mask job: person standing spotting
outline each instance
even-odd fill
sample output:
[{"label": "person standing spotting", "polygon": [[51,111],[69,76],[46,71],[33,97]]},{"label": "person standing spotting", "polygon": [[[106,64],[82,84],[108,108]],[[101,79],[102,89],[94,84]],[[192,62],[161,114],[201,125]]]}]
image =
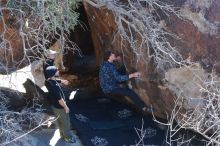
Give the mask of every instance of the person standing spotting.
[{"label": "person standing spotting", "polygon": [[[47,57],[43,63],[43,71],[45,79],[46,81],[48,78],[48,76],[46,72],[46,68],[50,66],[55,66],[54,61],[58,53],[55,51],[49,49],[47,52],[46,57],[47,55]],[[60,79],[56,79],[57,82],[63,84],[64,85],[68,85],[69,84],[68,80]]]},{"label": "person standing spotting", "polygon": [[55,115],[58,119],[56,121],[56,125],[57,125],[59,129],[60,135],[65,141],[71,143],[75,143],[76,141],[74,137],[72,136],[70,123],[69,110],[68,106],[67,106],[65,101],[65,97],[57,81],[56,80],[56,76],[59,76],[59,72],[55,66],[49,66],[45,69],[45,73],[46,73],[48,78],[45,81],[45,85],[49,93],[48,96],[49,103],[51,104],[51,107]]},{"label": "person standing spotting", "polygon": [[130,98],[134,103],[136,105],[144,111],[146,110],[145,104],[144,103],[134,91],[127,87],[121,87],[120,84],[125,81],[127,81],[132,78],[136,78],[140,76],[140,74],[139,72],[135,72],[130,74],[121,74],[116,68],[114,61],[116,61],[120,59],[119,57],[116,57],[116,55],[110,51],[105,51],[104,54],[104,60],[100,67],[99,74],[100,85],[102,89],[102,90],[105,94],[109,94],[125,96],[130,97]]}]

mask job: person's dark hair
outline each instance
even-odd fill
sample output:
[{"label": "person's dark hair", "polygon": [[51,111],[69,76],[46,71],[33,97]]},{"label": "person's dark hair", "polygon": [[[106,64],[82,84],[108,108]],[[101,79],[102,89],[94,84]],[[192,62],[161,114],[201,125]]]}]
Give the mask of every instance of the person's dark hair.
[{"label": "person's dark hair", "polygon": [[104,52],[103,59],[105,61],[107,61],[112,53],[112,52],[108,50]]}]

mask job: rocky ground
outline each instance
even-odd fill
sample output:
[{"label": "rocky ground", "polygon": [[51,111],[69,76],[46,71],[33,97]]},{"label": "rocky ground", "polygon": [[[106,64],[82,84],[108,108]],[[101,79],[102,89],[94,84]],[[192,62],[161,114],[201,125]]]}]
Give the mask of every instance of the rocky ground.
[{"label": "rocky ground", "polygon": [[59,131],[58,129],[46,129],[42,130],[38,131],[38,130],[33,132],[33,133],[29,134],[33,137],[33,139],[35,142],[36,146],[83,146],[79,138],[76,134],[76,131],[73,131],[74,135],[75,133],[74,137],[76,138],[76,143],[67,143],[62,139],[60,138]]}]

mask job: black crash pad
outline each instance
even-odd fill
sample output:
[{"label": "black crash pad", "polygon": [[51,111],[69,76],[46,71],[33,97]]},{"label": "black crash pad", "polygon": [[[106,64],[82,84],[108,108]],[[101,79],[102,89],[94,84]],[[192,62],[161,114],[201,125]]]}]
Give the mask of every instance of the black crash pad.
[{"label": "black crash pad", "polygon": [[142,132],[146,132],[144,138],[141,144],[150,145],[156,145],[160,146],[164,145],[165,141],[165,135],[166,131],[159,128],[158,124],[154,122],[150,116],[144,116],[139,113],[134,112],[127,106],[123,104],[117,102],[113,100],[106,100],[108,102],[101,102],[105,100],[100,100],[100,96],[99,98],[93,98],[81,101],[79,100],[70,103],[70,108],[71,112],[70,113],[71,121],[77,131],[80,138],[85,146],[134,146],[140,141],[141,129],[143,125]]}]

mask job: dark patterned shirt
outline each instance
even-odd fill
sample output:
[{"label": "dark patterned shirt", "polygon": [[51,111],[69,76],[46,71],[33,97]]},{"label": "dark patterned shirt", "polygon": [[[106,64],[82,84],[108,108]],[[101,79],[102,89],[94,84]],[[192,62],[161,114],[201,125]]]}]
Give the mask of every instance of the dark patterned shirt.
[{"label": "dark patterned shirt", "polygon": [[118,73],[114,64],[107,61],[104,61],[101,66],[100,68],[99,75],[100,85],[101,87],[103,92],[105,93],[109,93],[116,88],[120,87],[119,86],[119,83],[122,82],[129,80],[129,76],[127,75],[122,75]]}]

